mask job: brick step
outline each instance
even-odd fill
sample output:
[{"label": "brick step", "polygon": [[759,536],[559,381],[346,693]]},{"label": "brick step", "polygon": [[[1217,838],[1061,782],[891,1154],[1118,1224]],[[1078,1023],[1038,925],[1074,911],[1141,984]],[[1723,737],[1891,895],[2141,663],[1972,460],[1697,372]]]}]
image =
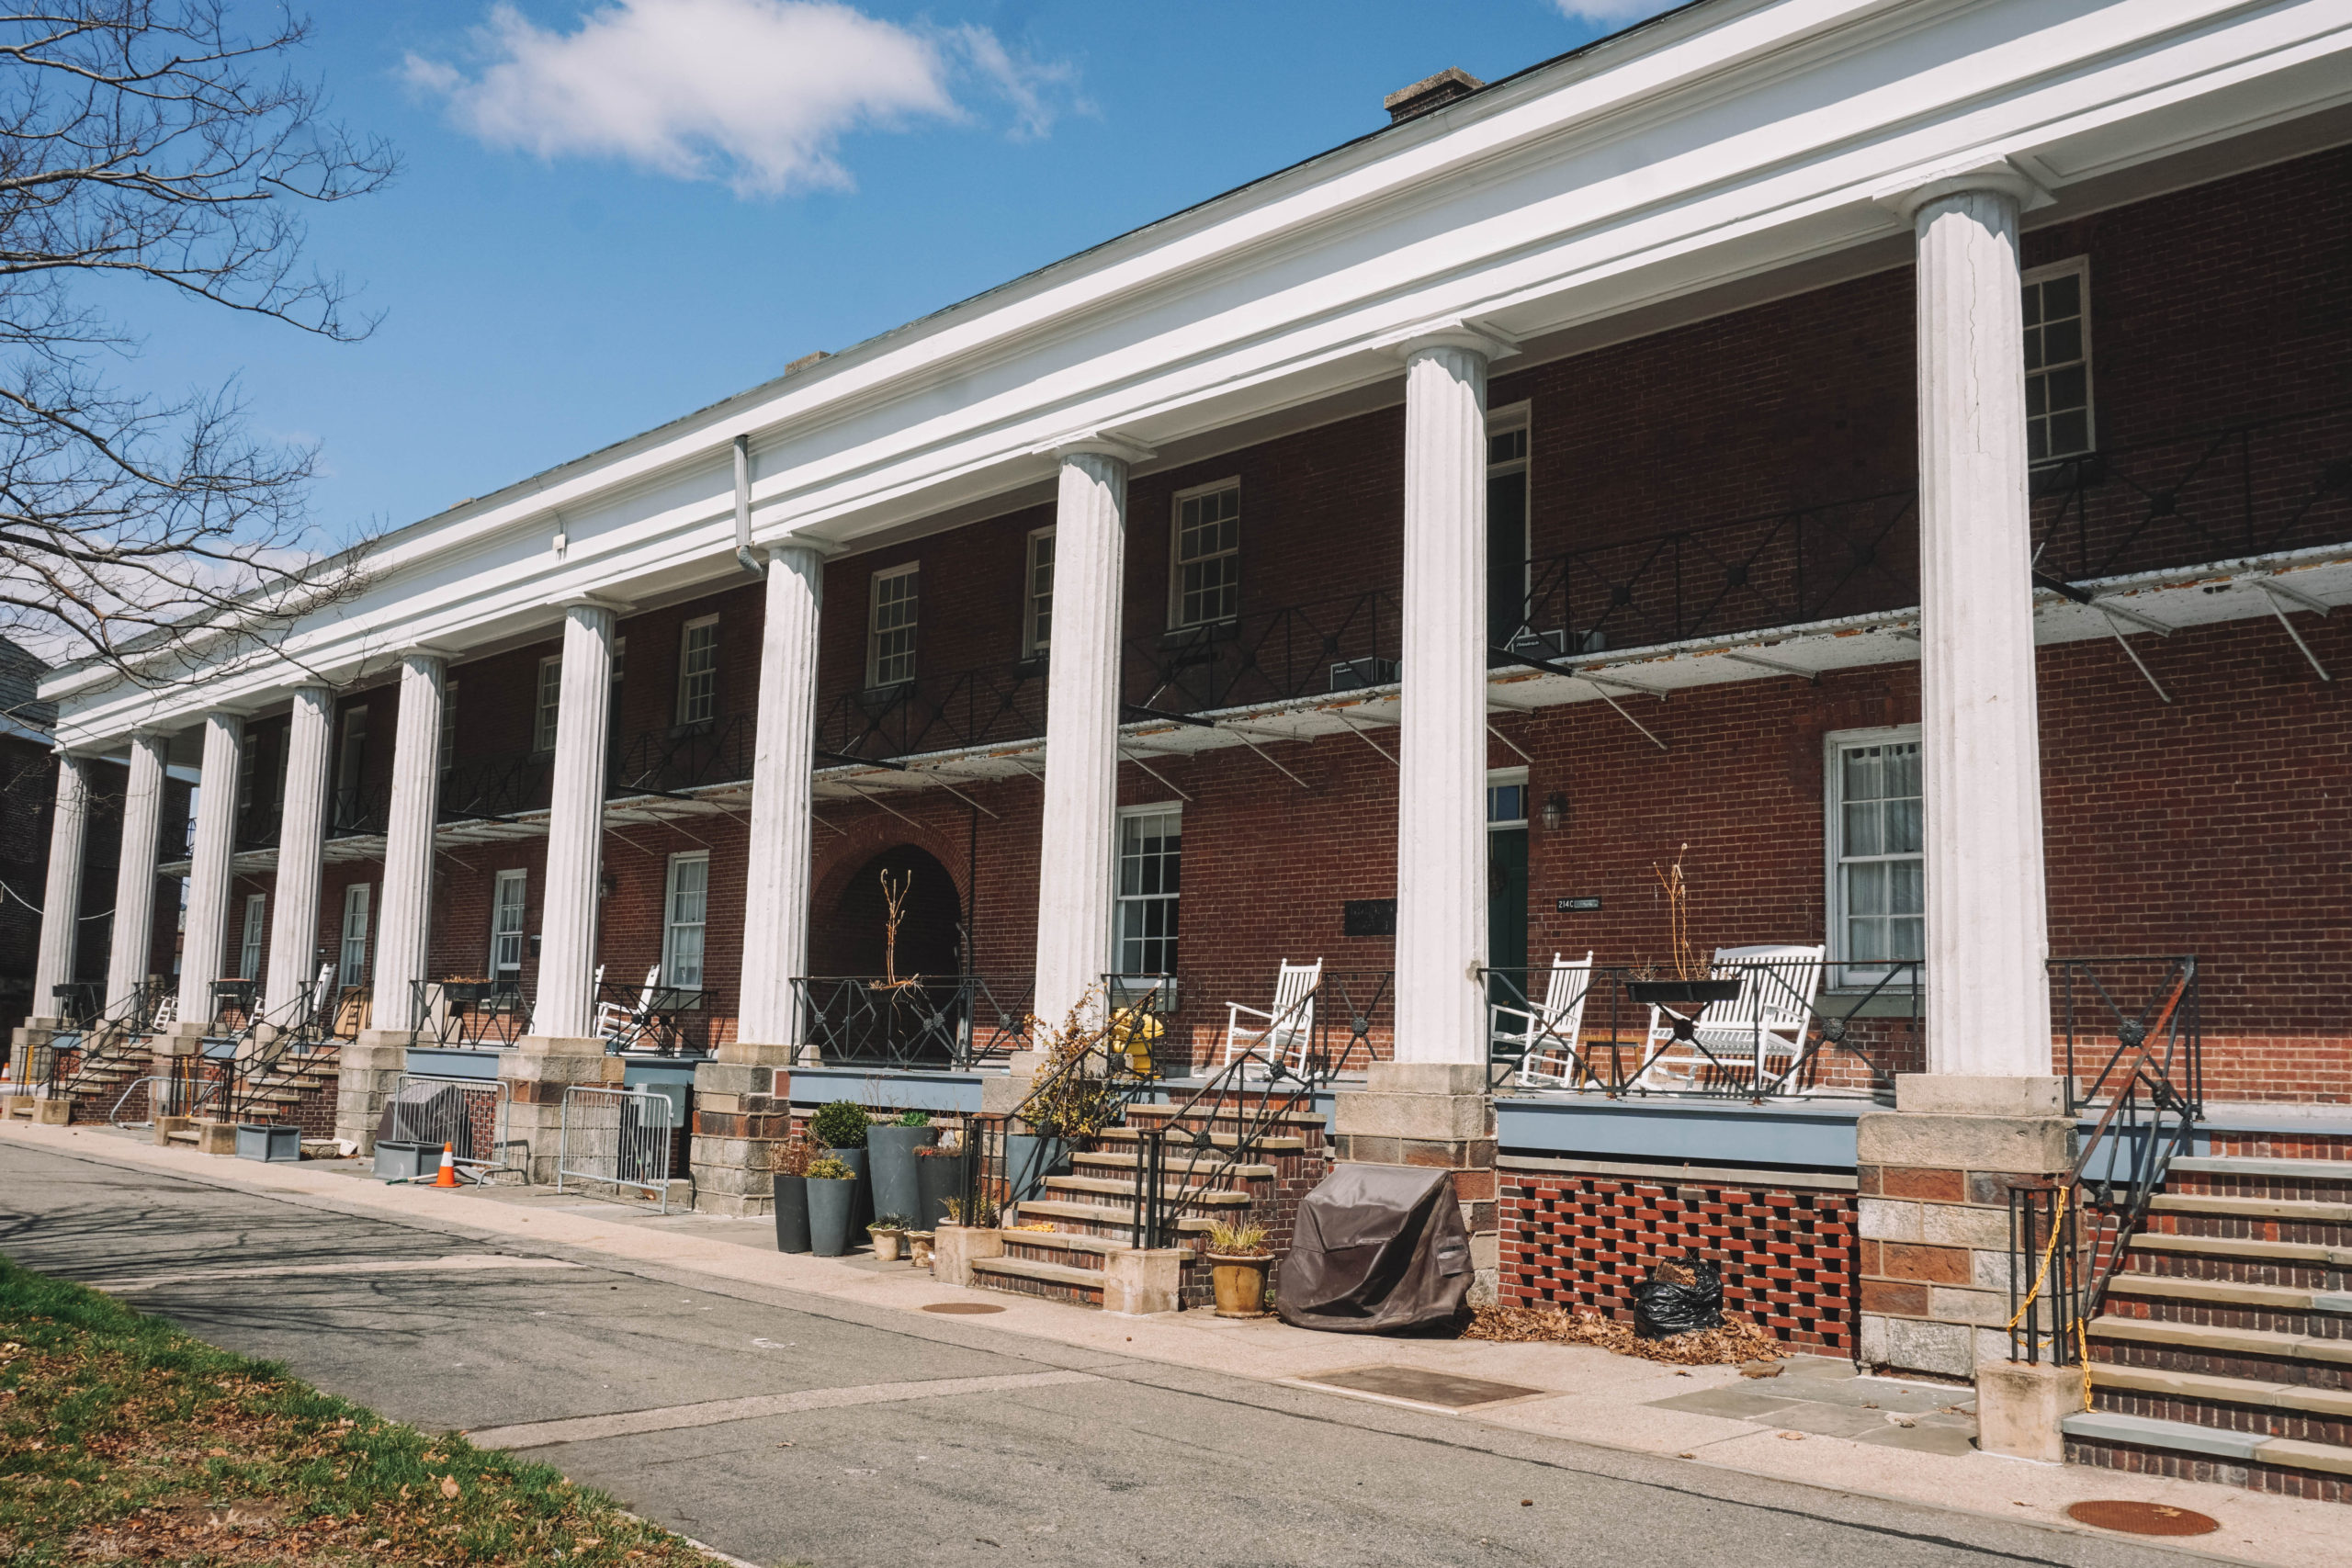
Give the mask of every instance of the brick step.
[{"label": "brick step", "polygon": [[[1104,1205],[1046,1199],[1023,1200],[1016,1208],[1020,1219],[1046,1219],[1060,1224],[1100,1224],[1114,1235],[1132,1234],[1133,1217],[1131,1207]],[[1213,1223],[1204,1218],[1187,1216],[1177,1221],[1177,1229],[1182,1233],[1205,1234]]]},{"label": "brick step", "polygon": [[2312,1314],[2352,1314],[2352,1292],[2332,1292],[2291,1286],[2123,1271],[2112,1276],[2108,1293],[2138,1298],[2164,1298],[2204,1307],[2233,1306],[2278,1313]]},{"label": "brick step", "polygon": [[[1271,1180],[1278,1175],[1275,1166],[1264,1164],[1224,1164],[1215,1156],[1204,1155],[1196,1164],[1171,1147],[1163,1157],[1163,1176],[1200,1181],[1220,1177]],[[1131,1172],[1139,1168],[1143,1156],[1139,1154],[1097,1152],[1074,1155],[1073,1165]]]},{"label": "brick step", "polygon": [[2352,1365],[2352,1338],[2334,1338],[2262,1329],[2229,1327],[2129,1317],[2102,1316],[2089,1324],[2087,1333],[2094,1339],[2172,1352],[2189,1357],[2248,1358],[2312,1364]]},{"label": "brick step", "polygon": [[2225,1260],[2246,1265],[2328,1269],[2352,1268],[2352,1246],[2238,1237],[2144,1232],[2134,1235],[2130,1246],[2136,1251],[2168,1257],[2184,1256]]},{"label": "brick step", "polygon": [[2352,1202],[2319,1201],[2295,1199],[2162,1191],[2150,1201],[2151,1213],[2197,1217],[2216,1217],[2317,1225],[2352,1225]]},{"label": "brick step", "polygon": [[[2311,1386],[2170,1369],[2093,1363],[2091,1371],[2094,1390],[2159,1396],[2169,1401],[2315,1416],[2330,1422],[2352,1421],[2352,1390]],[[2216,1424],[2227,1425],[2230,1411],[2216,1411]]]},{"label": "brick step", "polygon": [[2194,1424],[2096,1410],[2067,1415],[2060,1424],[2067,1440],[2068,1459],[2081,1462],[2105,1463],[2096,1451],[2110,1445],[2155,1450],[2202,1461],[2220,1459],[2240,1464],[2352,1476],[2352,1448],[2272,1437],[2266,1434],[2227,1431]]},{"label": "brick step", "polygon": [[982,1287],[1101,1307],[1104,1281],[1101,1270],[1009,1258],[985,1258],[970,1261],[975,1283]]},{"label": "brick step", "polygon": [[[1254,1141],[1256,1148],[1268,1153],[1300,1153],[1307,1147],[1307,1140],[1299,1136],[1270,1134]],[[1131,1127],[1105,1128],[1100,1135],[1102,1140],[1138,1144],[1142,1136],[1141,1130]],[[1241,1140],[1238,1134],[1227,1133],[1210,1134],[1210,1145],[1222,1150],[1238,1148]],[[1171,1156],[1179,1150],[1197,1146],[1193,1138],[1167,1138],[1165,1145]]]},{"label": "brick step", "polygon": [[[1242,1119],[1244,1113],[1232,1111],[1217,1112],[1196,1111],[1188,1116],[1179,1117],[1180,1106],[1163,1103],[1138,1103],[1126,1107],[1126,1115],[1131,1124],[1138,1118],[1159,1121],[1162,1125],[1197,1128],[1204,1123],[1211,1125],[1219,1121],[1230,1122]],[[1326,1119],[1320,1112],[1309,1111],[1280,1112],[1263,1121],[1267,1126],[1286,1124],[1313,1130],[1319,1134],[1326,1127]],[[1252,1115],[1247,1119],[1256,1122],[1261,1119]]]},{"label": "brick step", "polygon": [[[1136,1190],[1136,1180],[1132,1177],[1123,1179],[1072,1176],[1046,1178],[1044,1188],[1050,1193],[1076,1193],[1124,1198],[1131,1203]],[[1247,1191],[1197,1189],[1186,1185],[1163,1183],[1160,1190],[1163,1200],[1182,1200],[1189,1204],[1214,1207],[1248,1207],[1256,1200]]]},{"label": "brick step", "polygon": [[1035,1232],[1012,1229],[1002,1232],[1007,1257],[1028,1261],[1057,1263],[1065,1267],[1097,1272],[1103,1270],[1108,1256],[1133,1250],[1127,1242],[1112,1238],[1057,1232]]},{"label": "brick step", "polygon": [[2167,1168],[2171,1172],[2209,1177],[2229,1176],[2275,1179],[2306,1179],[2352,1183],[2352,1159],[2285,1158],[2225,1155],[2222,1156],[2184,1156],[2171,1160]]}]

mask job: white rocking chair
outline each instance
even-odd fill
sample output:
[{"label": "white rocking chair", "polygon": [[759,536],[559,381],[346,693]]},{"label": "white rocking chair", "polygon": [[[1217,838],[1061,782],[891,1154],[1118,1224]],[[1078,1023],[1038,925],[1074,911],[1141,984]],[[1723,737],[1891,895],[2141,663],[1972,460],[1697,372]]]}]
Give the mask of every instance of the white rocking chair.
[{"label": "white rocking chair", "polygon": [[[1295,1070],[1303,1067],[1313,1038],[1316,999],[1324,961],[1318,959],[1310,964],[1295,964],[1280,960],[1272,1010],[1263,1010],[1236,1003],[1228,1003],[1228,1023],[1221,1066],[1229,1066],[1237,1057],[1262,1043],[1266,1049],[1269,1066],[1281,1061]],[[1246,1014],[1265,1023],[1261,1029],[1244,1026],[1238,1021]]]},{"label": "white rocking chair", "polygon": [[646,1032],[650,1026],[662,966],[658,962],[648,970],[639,998],[633,1007],[626,1008],[615,1002],[599,1002],[595,1015],[594,1032],[611,1045],[624,1049]]},{"label": "white rocking chair", "polygon": [[1750,1086],[1758,1093],[1779,1089],[1801,1060],[1823,974],[1826,945],[1763,944],[1715,950],[1712,969],[1718,977],[1738,976],[1742,987],[1734,1001],[1711,1005],[1691,1033],[1703,1054],[1668,1060],[1668,1053],[1679,1043],[1673,1022],[1664,1009],[1653,1007],[1644,1062],[1636,1081],[1649,1089],[1673,1086],[1677,1067],[1686,1082],[1711,1063],[1729,1070],[1745,1069]]},{"label": "white rocking chair", "polygon": [[1519,1056],[1517,1081],[1521,1087],[1571,1087],[1578,1069],[1576,1049],[1593,972],[1593,953],[1590,950],[1580,963],[1570,963],[1555,952],[1541,1006],[1523,1008],[1498,1003],[1490,1004],[1490,1039],[1498,1054]]}]

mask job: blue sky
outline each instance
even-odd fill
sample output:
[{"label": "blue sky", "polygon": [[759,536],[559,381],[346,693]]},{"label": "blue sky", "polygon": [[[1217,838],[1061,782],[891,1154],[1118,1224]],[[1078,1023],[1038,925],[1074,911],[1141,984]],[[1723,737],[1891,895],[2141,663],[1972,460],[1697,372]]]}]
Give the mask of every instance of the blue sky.
[{"label": "blue sky", "polygon": [[416,519],[760,382],[810,349],[837,349],[1384,124],[1381,95],[1449,65],[1498,78],[1667,6],[1635,0],[1547,0],[1116,3],[1101,0],[944,0],[930,7],[862,0],[854,9],[780,0],[340,0],[314,11],[314,41],[297,64],[323,78],[342,120],[395,141],[405,169],[390,192],[312,216],[313,257],[353,280],[383,321],[368,342],[342,346],[142,294],[112,301],[147,344],[121,382],[167,394],[238,377],[257,431],[323,445],[315,520],[329,537]]}]

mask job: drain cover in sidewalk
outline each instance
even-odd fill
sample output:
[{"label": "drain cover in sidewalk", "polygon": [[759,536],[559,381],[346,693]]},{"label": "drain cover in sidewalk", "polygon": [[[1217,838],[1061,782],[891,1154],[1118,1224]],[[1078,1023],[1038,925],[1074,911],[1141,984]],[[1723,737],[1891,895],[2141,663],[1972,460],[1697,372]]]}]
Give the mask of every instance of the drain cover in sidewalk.
[{"label": "drain cover in sidewalk", "polygon": [[2069,1506],[2067,1515],[2078,1522],[2109,1530],[2151,1536],[2191,1536],[2213,1532],[2219,1529],[2218,1521],[2199,1512],[2148,1502],[2123,1500],[2090,1500]]},{"label": "drain cover in sidewalk", "polygon": [[929,1313],[944,1314],[978,1314],[1001,1313],[1006,1310],[1003,1306],[979,1303],[959,1302],[928,1303],[920,1309]]},{"label": "drain cover in sidewalk", "polygon": [[1456,1410],[1541,1394],[1543,1390],[1408,1367],[1376,1366],[1303,1377],[1298,1382]]}]

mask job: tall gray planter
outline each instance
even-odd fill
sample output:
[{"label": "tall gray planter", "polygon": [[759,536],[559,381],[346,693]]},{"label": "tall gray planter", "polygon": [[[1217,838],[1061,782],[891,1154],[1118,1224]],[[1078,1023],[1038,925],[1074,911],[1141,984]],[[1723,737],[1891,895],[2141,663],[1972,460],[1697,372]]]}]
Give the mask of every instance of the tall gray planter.
[{"label": "tall gray planter", "polygon": [[860,1183],[846,1179],[806,1178],[808,1214],[811,1250],[819,1257],[839,1257],[849,1252],[854,1201]]},{"label": "tall gray planter", "polygon": [[1017,1202],[1038,1196],[1047,1177],[1066,1173],[1070,1162],[1071,1144],[1067,1138],[1014,1134],[1005,1139],[1005,1159],[1010,1201]]},{"label": "tall gray planter", "polygon": [[869,1133],[866,1152],[871,1168],[871,1192],[874,1215],[895,1214],[916,1220],[921,1198],[917,1183],[918,1148],[934,1145],[939,1130],[932,1126],[885,1125],[875,1125]]},{"label": "tall gray planter", "polygon": [[870,1149],[862,1148],[831,1150],[831,1156],[852,1168],[854,1179],[850,1222],[854,1235],[863,1235],[864,1228],[876,1215],[871,1201],[869,1168]]},{"label": "tall gray planter", "polygon": [[934,1230],[946,1221],[945,1203],[950,1199],[963,1200],[967,1195],[969,1185],[969,1148],[951,1154],[934,1152],[921,1154],[915,1157],[918,1190],[918,1207],[912,1212],[918,1230]]},{"label": "tall gray planter", "polygon": [[806,1253],[811,1250],[811,1241],[808,1203],[808,1180],[807,1177],[775,1173],[774,1177],[774,1209],[778,1251],[786,1253]]}]

